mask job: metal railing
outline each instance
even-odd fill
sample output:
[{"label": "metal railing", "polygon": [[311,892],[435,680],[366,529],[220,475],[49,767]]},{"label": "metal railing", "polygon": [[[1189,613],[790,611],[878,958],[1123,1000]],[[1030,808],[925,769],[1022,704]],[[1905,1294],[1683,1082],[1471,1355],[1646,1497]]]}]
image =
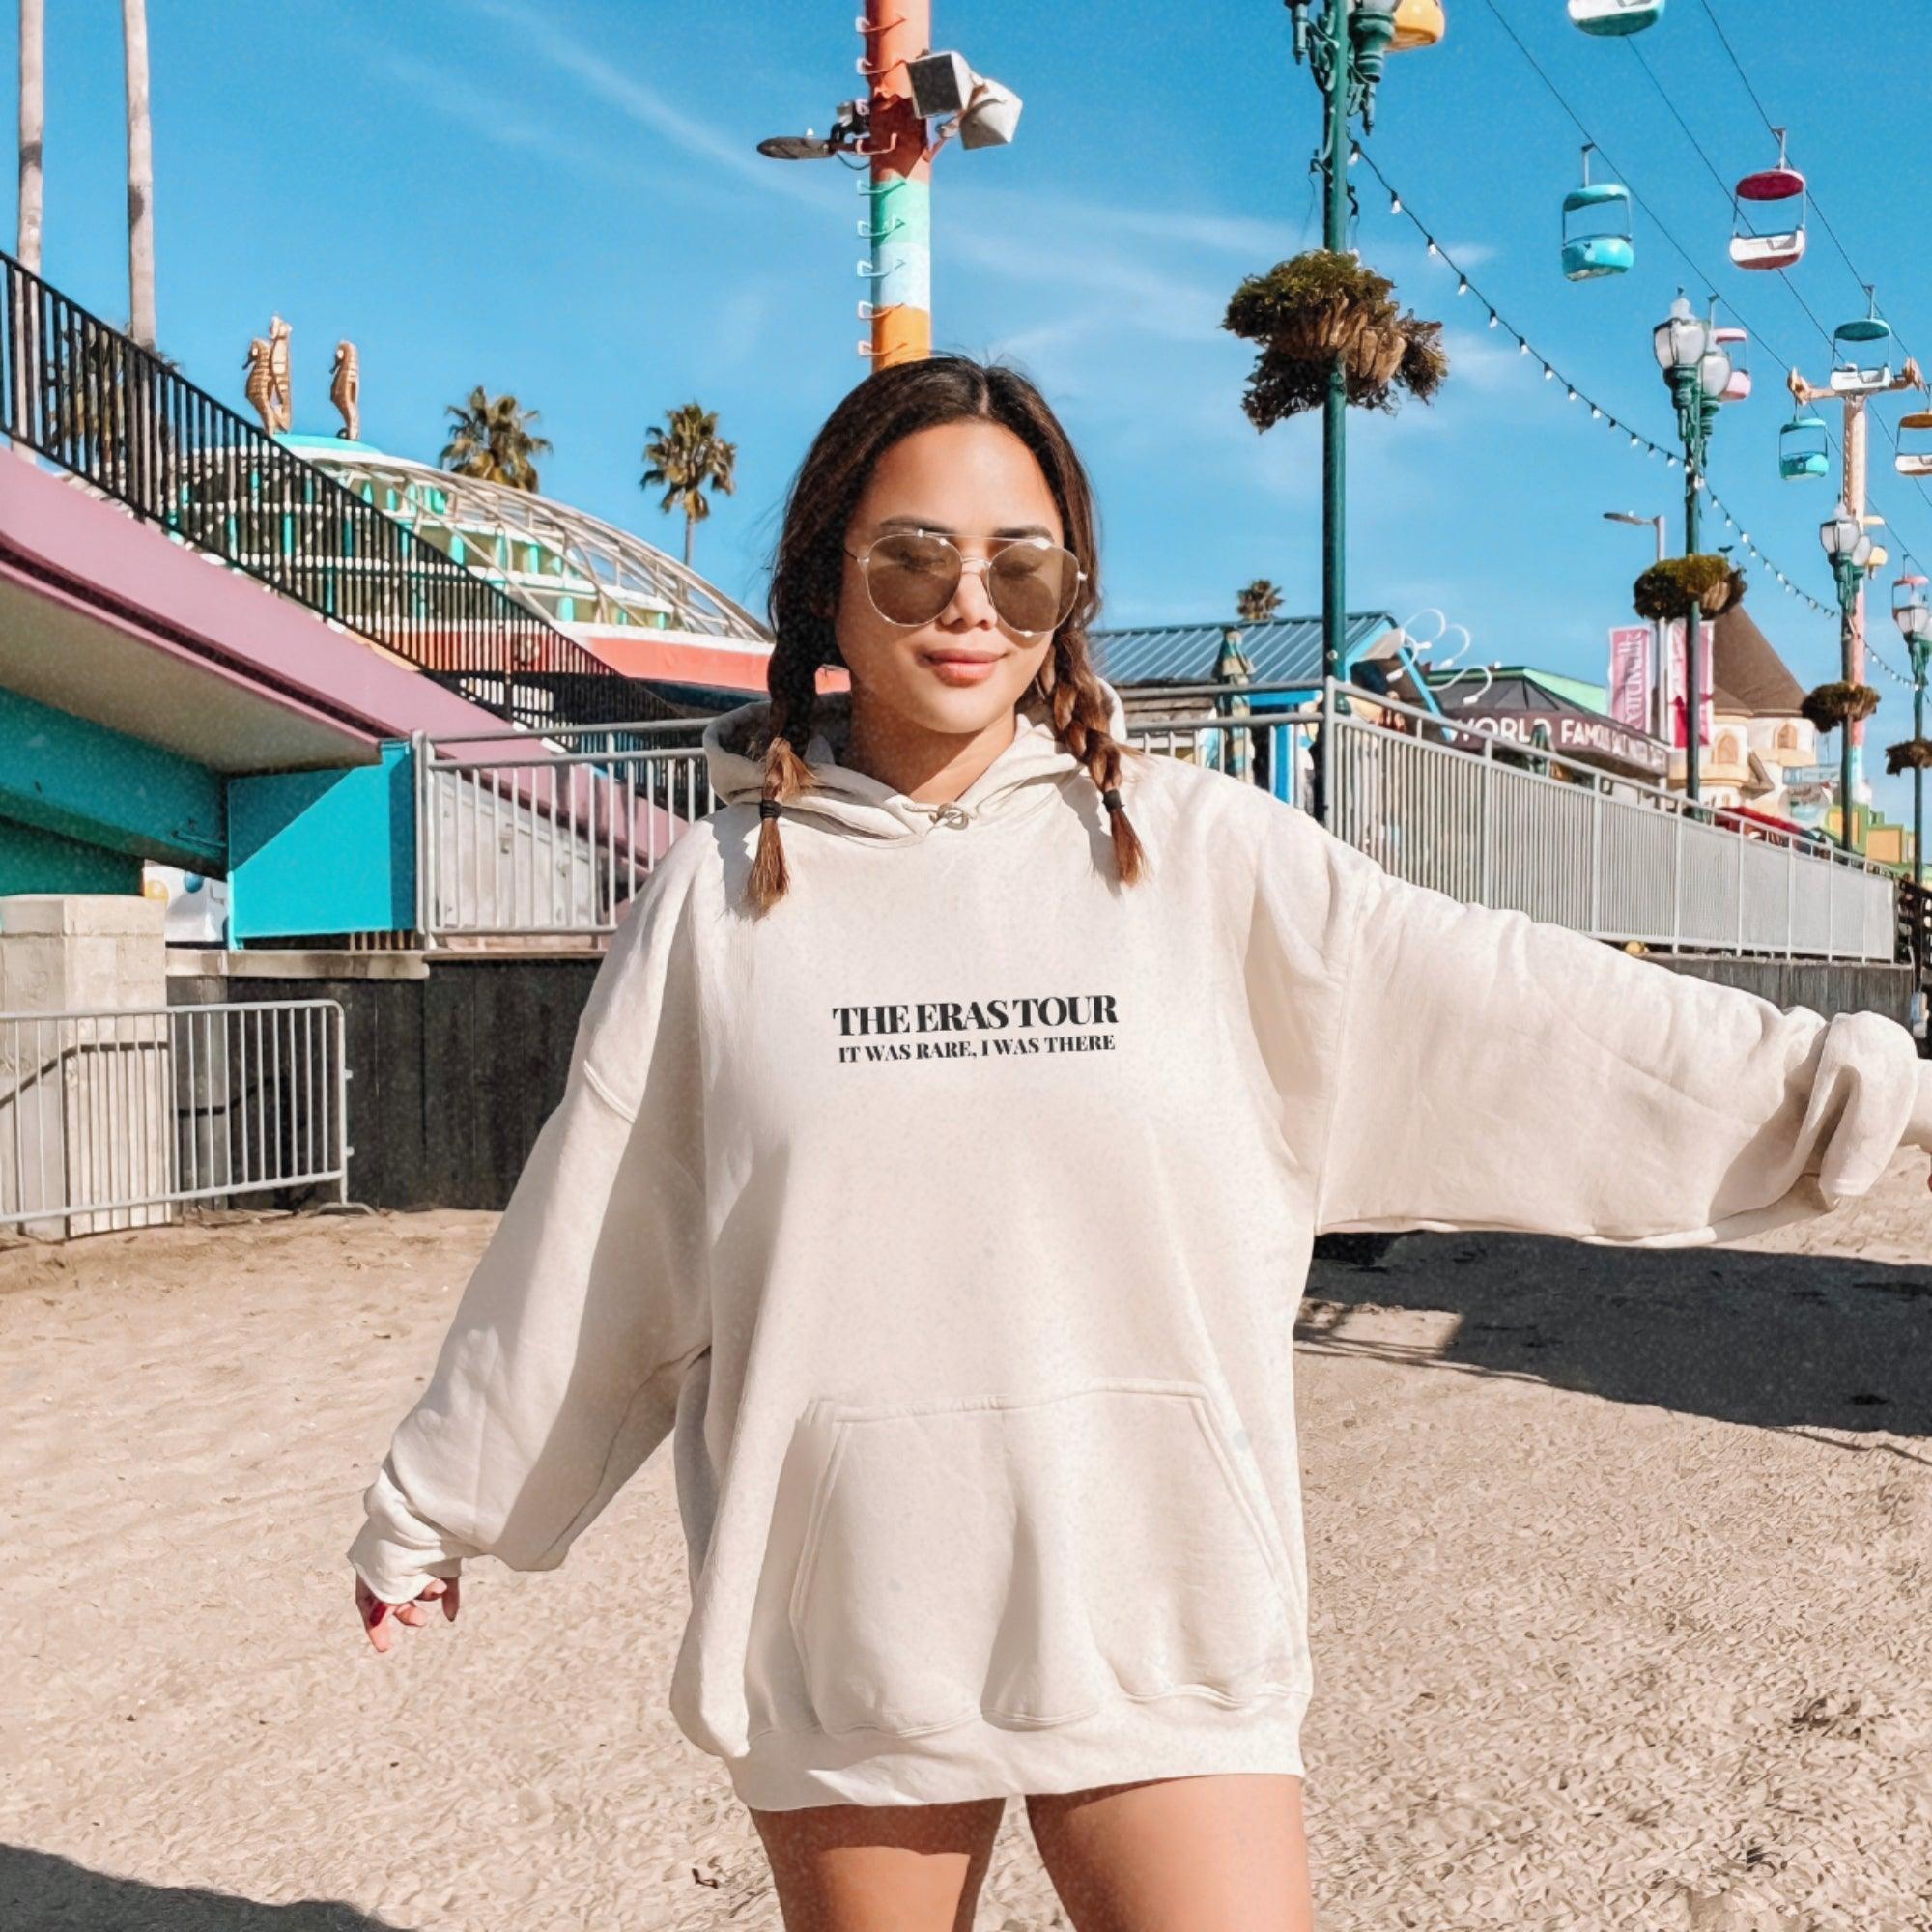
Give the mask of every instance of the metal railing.
[{"label": "metal railing", "polygon": [[427,947],[463,937],[596,935],[613,931],[626,904],[670,843],[716,808],[699,740],[703,720],[669,724],[636,724],[621,731],[588,727],[545,733],[414,738],[417,927]]},{"label": "metal railing", "polygon": [[216,555],[326,618],[388,649],[471,701],[537,729],[558,723],[669,717],[673,709],[643,684],[616,673],[540,615],[202,390],[162,360],[0,252],[0,430],[200,551]]},{"label": "metal railing", "polygon": [[[1734,817],[1653,785],[1351,686],[1328,685],[1312,704],[1307,684],[1208,684],[1132,691],[1127,739],[1140,750],[1199,762],[1319,812],[1329,798],[1328,826],[1397,875],[1469,901],[1513,908],[1605,938],[1686,950],[1889,961],[1898,957],[1896,878],[1822,841]],[[464,935],[608,934],[659,855],[714,807],[696,724],[417,743],[418,925],[431,946]],[[1352,699],[1374,706],[1379,723],[1350,710]]]},{"label": "metal railing", "polygon": [[1303,809],[1311,809],[1312,765],[1305,747],[1313,718],[1305,708],[1310,688],[1306,682],[1210,682],[1118,688],[1128,709],[1127,741],[1141,751],[1183,759],[1255,784]]},{"label": "metal railing", "polygon": [[[1603,938],[1695,951],[1892,962],[1897,958],[1897,878],[1888,870],[1821,839],[1743,820],[1637,780],[1617,778],[1554,752],[1505,743],[1475,727],[1368,692],[1329,683],[1322,692],[1318,758],[1332,832],[1376,858],[1390,873],[1465,900],[1511,908]],[[1371,703],[1396,725],[1378,724],[1340,707],[1343,696]]]},{"label": "metal railing", "polygon": [[234,1196],[331,1183],[346,1203],[349,1145],[342,1008],[335,1000],[312,1000],[0,1013],[0,1224],[53,1237],[169,1222],[182,1203],[223,1204]]}]

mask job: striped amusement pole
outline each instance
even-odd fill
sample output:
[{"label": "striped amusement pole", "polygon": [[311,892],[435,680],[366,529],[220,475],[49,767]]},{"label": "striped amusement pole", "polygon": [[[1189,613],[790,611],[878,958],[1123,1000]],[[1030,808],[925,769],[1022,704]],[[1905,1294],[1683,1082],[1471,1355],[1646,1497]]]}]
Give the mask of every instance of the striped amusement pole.
[{"label": "striped amusement pole", "polygon": [[858,353],[870,357],[874,368],[900,361],[925,358],[931,355],[930,276],[930,160],[923,121],[915,111],[905,64],[930,49],[930,0],[867,0],[859,26],[866,48],[859,67],[870,84],[869,124],[864,150],[870,157],[869,178],[856,185],[867,201],[867,215],[857,224],[871,252],[859,270],[871,282],[871,298],[859,303],[859,315],[871,321],[871,340],[858,344]]}]

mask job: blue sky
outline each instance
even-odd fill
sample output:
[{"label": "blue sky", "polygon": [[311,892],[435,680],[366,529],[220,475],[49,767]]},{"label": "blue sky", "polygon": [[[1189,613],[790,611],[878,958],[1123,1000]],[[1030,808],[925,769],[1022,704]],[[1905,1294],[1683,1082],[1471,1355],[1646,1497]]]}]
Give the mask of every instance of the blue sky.
[{"label": "blue sky", "polygon": [[[327,355],[341,335],[360,346],[365,437],[434,461],[448,405],[479,382],[535,405],[554,444],[543,487],[677,551],[682,527],[637,486],[644,430],[679,402],[701,399],[739,447],[739,488],[697,531],[697,564],[757,609],[784,486],[826,412],[863,375],[858,173],[757,156],[763,134],[826,127],[859,86],[854,0],[151,0],[160,343],[198,382],[241,409],[244,348],[276,310],[293,322],[297,428],[328,430]],[[1650,535],[1601,522],[1609,507],[1681,516],[1681,477],[1566,401],[1566,382],[1661,443],[1674,433],[1648,338],[1680,284],[1734,301],[1754,341],[1757,394],[1719,422],[1711,481],[1776,568],[1830,604],[1833,592],[1815,530],[1836,489],[1777,479],[1782,357],[1823,380],[1826,328],[1864,306],[1861,289],[1818,218],[1792,283],[1727,265],[1728,201],[1635,56],[1639,48],[1719,175],[1768,165],[1772,144],[1699,0],[1670,0],[1664,22],[1629,45],[1577,34],[1556,0],[1450,0],[1446,41],[1390,62],[1370,144],[1377,165],[1539,357],[1522,356],[1361,168],[1358,245],[1413,308],[1446,322],[1453,376],[1435,406],[1351,418],[1350,605],[1467,629],[1470,657],[1531,662],[1598,679]],[[1309,157],[1320,123],[1313,82],[1291,63],[1288,11],[1273,0],[936,0],[934,34],[1026,102],[1010,148],[942,151],[934,166],[934,344],[1018,362],[1064,413],[1100,493],[1107,624],[1221,618],[1251,577],[1274,578],[1293,611],[1320,606],[1320,425],[1311,416],[1258,435],[1238,406],[1253,351],[1218,326],[1239,279],[1321,240]],[[1857,47],[1827,45],[1805,0],[1708,0],[1833,229],[1909,347],[1932,364],[1921,74],[1929,37],[1921,0],[1863,0]],[[119,322],[127,312],[118,5],[64,0],[49,9],[46,274],[69,294]],[[1634,273],[1573,286],[1557,270],[1558,201],[1577,177],[1581,134],[1504,30],[1505,19],[1693,263],[1639,210]],[[1753,612],[1806,686],[1834,673],[1836,630],[1747,559]],[[1932,569],[1932,496],[1890,472],[1891,444],[1874,437],[1874,503]],[[1883,778],[1883,745],[1910,733],[1910,692],[1874,668],[1884,703],[1867,729],[1867,765],[1886,810],[1909,810],[1909,785]],[[1908,668],[1879,585],[1871,637],[1894,670]],[[12,25],[0,40],[0,127],[16,99]],[[15,233],[12,164],[0,182],[0,236]]]}]

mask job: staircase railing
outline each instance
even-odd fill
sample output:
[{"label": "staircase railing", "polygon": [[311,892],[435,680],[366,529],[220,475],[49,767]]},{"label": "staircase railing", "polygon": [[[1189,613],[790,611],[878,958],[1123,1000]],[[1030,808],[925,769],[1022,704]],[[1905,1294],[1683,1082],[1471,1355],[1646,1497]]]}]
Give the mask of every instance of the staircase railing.
[{"label": "staircase railing", "polygon": [[0,431],[199,550],[220,557],[298,603],[387,649],[479,705],[525,726],[675,718],[681,715],[641,682],[616,673],[544,618],[201,389],[170,365],[0,251]]}]

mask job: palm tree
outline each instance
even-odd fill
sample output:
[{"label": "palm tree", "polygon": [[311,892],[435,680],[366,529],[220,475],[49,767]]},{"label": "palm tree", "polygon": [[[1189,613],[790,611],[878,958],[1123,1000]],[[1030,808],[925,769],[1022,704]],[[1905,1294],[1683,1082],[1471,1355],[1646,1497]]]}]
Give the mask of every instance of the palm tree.
[{"label": "palm tree", "polygon": [[146,0],[123,0],[128,185],[129,334],[143,347],[153,351],[156,341],[153,195],[153,169]]},{"label": "palm tree", "polygon": [[1237,598],[1237,615],[1242,622],[1263,623],[1270,621],[1277,615],[1281,606],[1281,593],[1271,581],[1262,578],[1254,581],[1241,590]]},{"label": "palm tree", "polygon": [[44,91],[43,45],[44,36],[43,0],[19,0],[19,171],[17,258],[30,272],[40,273],[43,195],[43,143]]},{"label": "palm tree", "polygon": [[524,409],[510,393],[489,398],[481,384],[474,386],[466,404],[445,406],[455,424],[439,460],[443,468],[455,473],[536,493],[540,484],[533,457],[553,449],[550,440],[530,433],[541,412]]},{"label": "palm tree", "polygon": [[[25,270],[38,275],[41,266],[43,195],[44,41],[43,0],[19,0],[18,219],[16,257]],[[34,366],[38,359],[33,322],[39,308],[22,285],[11,291],[20,335],[15,347],[15,393],[6,401],[15,454],[31,462],[33,453],[25,436],[38,381]]]},{"label": "palm tree", "polygon": [[660,510],[683,509],[686,520],[683,562],[691,566],[695,525],[709,515],[711,506],[703,492],[708,485],[730,495],[735,489],[734,466],[737,446],[717,437],[717,412],[705,411],[695,401],[670,411],[668,430],[655,424],[648,430],[642,455],[647,466],[639,479],[639,488],[666,487]]}]

